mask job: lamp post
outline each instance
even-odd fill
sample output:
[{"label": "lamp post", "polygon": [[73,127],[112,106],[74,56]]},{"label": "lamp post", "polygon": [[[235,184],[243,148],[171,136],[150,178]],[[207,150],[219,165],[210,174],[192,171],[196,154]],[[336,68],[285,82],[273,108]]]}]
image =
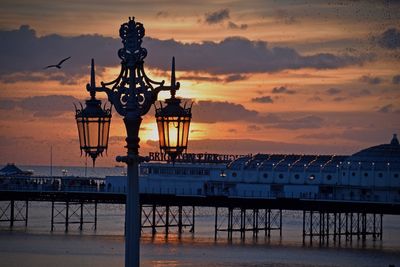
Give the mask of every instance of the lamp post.
[{"label": "lamp post", "polygon": [[86,103],[86,107],[76,108],[76,118],[79,135],[81,152],[84,151],[86,156],[90,156],[93,161],[107,149],[108,144],[109,128],[111,120],[111,108],[101,107],[101,101],[96,99],[96,92],[105,92],[114,108],[123,118],[127,133],[126,144],[127,156],[117,156],[116,161],[127,163],[127,188],[125,222],[126,226],[125,237],[125,267],[139,266],[139,253],[141,221],[140,223],[139,180],[138,167],[140,162],[145,161],[144,157],[139,156],[139,131],[142,118],[156,102],[158,93],[162,91],[170,91],[172,97],[166,100],[164,105],[161,101],[156,109],[156,116],[160,141],[160,149],[165,151],[173,161],[183,151],[187,148],[190,121],[191,117],[191,106],[181,106],[181,100],[174,96],[180,85],[175,78],[175,63],[173,57],[171,75],[171,84],[167,86],[164,81],[159,82],[149,79],[144,70],[144,59],[147,54],[146,49],[141,47],[142,39],[146,33],[141,23],[135,22],[134,18],[129,18],[129,21],[121,25],[119,32],[124,47],[118,50],[118,55],[121,60],[121,70],[119,76],[114,80],[107,83],[101,82],[101,86],[96,87],[94,62],[92,59],[91,70],[91,80],[87,87],[91,97]]}]

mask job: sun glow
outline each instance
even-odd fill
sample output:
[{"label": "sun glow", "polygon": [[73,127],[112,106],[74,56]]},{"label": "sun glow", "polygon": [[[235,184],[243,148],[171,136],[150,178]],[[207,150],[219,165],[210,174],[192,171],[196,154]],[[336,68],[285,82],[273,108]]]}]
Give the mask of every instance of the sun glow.
[{"label": "sun glow", "polygon": [[140,139],[145,142],[149,140],[158,141],[159,137],[158,133],[157,126],[156,122],[150,122],[146,123],[143,123],[140,131],[139,134]]}]

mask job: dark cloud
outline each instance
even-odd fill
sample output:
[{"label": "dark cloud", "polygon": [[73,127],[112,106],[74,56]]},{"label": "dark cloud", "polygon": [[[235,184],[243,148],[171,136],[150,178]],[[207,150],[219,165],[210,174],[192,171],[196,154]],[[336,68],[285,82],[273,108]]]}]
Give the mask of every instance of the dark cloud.
[{"label": "dark cloud", "polygon": [[342,138],[359,142],[363,142],[367,143],[376,144],[389,143],[391,139],[390,139],[392,132],[388,132],[388,129],[381,128],[379,127],[367,127],[369,128],[356,129],[352,129],[344,130],[340,136]]},{"label": "dark cloud", "polygon": [[388,113],[393,111],[394,107],[392,104],[388,104],[383,106],[379,108],[378,107],[378,112],[384,113]]},{"label": "dark cloud", "polygon": [[[183,43],[172,40],[162,40],[145,37],[143,45],[148,51],[148,56],[145,60],[147,67],[162,70],[169,70],[172,56],[177,58],[177,69],[181,71],[205,72],[215,75],[223,74],[228,75],[236,74],[245,75],[250,73],[274,72],[289,69],[311,68],[322,69],[333,69],[355,64],[359,64],[372,59],[370,55],[359,56],[337,55],[325,53],[303,56],[293,49],[286,47],[269,47],[266,41],[252,41],[245,38],[235,37],[230,37],[218,42],[206,41],[202,43]],[[61,36],[56,34],[39,37],[34,30],[27,26],[22,26],[17,30],[0,30],[0,51],[7,51],[0,54],[0,79],[4,81],[8,79],[10,83],[19,79],[35,81],[50,79],[59,81],[63,83],[71,84],[80,77],[88,77],[90,60],[95,57],[97,68],[97,73],[101,72],[106,67],[118,66],[120,62],[116,52],[122,47],[120,39],[95,35],[84,35],[72,37]],[[71,59],[65,62],[61,70],[51,69],[43,70],[44,66],[56,63],[63,58],[71,55]],[[29,76],[30,72],[36,73]]]},{"label": "dark cloud", "polygon": [[[390,133],[387,132],[387,129],[383,129],[378,127],[377,128],[373,127],[366,128],[348,129],[342,131],[338,133],[322,133],[308,134],[297,136],[297,138],[306,139],[324,140],[343,139],[353,141],[370,143],[371,144],[378,144],[385,143],[389,141]],[[356,152],[358,151],[353,151]]]},{"label": "dark cloud", "polygon": [[[205,139],[201,140],[189,140],[189,153],[207,151],[207,153],[219,153],[223,154],[229,151],[236,154],[277,153],[291,154],[295,153],[302,154],[311,154],[313,155],[330,153],[335,154],[339,154],[346,153],[351,154],[357,151],[357,148],[347,145],[343,147],[336,144],[329,143],[323,144],[306,144],[296,143],[295,139],[293,143],[285,142],[279,142],[244,139]],[[146,143],[155,147],[159,146],[157,141],[147,141]]]},{"label": "dark cloud", "polygon": [[395,49],[400,48],[400,32],[398,29],[394,28],[389,28],[379,36],[377,37],[377,41],[380,46],[387,49]]},{"label": "dark cloud", "polygon": [[228,83],[231,82],[239,81],[248,79],[249,77],[248,75],[236,74],[231,74],[233,75],[229,75],[225,77],[224,82]]},{"label": "dark cloud", "polygon": [[219,82],[228,83],[238,81],[245,80],[249,78],[249,75],[236,74],[232,74],[224,77],[213,76],[209,76],[189,75],[184,75],[179,77],[178,79],[188,80],[192,80],[202,82],[200,81],[211,82]]},{"label": "dark cloud", "polygon": [[371,91],[367,89],[363,89],[353,92],[351,92],[350,95],[352,97],[362,97],[371,95]]},{"label": "dark cloud", "polygon": [[249,122],[258,125],[271,126],[277,128],[290,129],[294,130],[308,128],[321,128],[324,121],[321,117],[313,115],[290,115],[289,117],[285,114],[262,114],[256,111],[247,109],[242,105],[228,102],[200,101],[193,105],[193,120],[197,122],[206,123],[241,121]]},{"label": "dark cloud", "polygon": [[214,24],[222,22],[225,20],[230,18],[229,11],[229,9],[223,9],[213,12],[206,13],[204,16],[205,18],[205,22],[209,24]]},{"label": "dark cloud", "polygon": [[221,121],[223,122],[244,120],[250,121],[254,121],[260,114],[256,111],[246,109],[243,105],[228,102],[206,101],[199,101],[193,105],[193,120],[197,122],[213,123]]},{"label": "dark cloud", "polygon": [[381,83],[382,83],[383,79],[379,77],[375,77],[367,75],[364,75],[359,78],[359,80],[362,82],[367,83],[371,85],[377,85]]},{"label": "dark cloud", "polygon": [[276,87],[272,89],[271,93],[276,94],[294,94],[297,93],[293,90],[288,89],[287,87],[281,86],[280,87]]},{"label": "dark cloud", "polygon": [[15,101],[10,99],[6,100],[7,99],[0,99],[0,109],[7,110],[11,110],[15,108],[17,106]]},{"label": "dark cloud", "polygon": [[197,81],[214,82],[221,82],[224,80],[216,76],[208,76],[190,75],[184,75],[179,77],[178,76],[178,80],[182,79],[183,80],[192,80]]},{"label": "dark cloud", "polygon": [[234,23],[230,21],[228,24],[228,28],[232,29],[236,29],[245,30],[248,28],[248,24],[241,24],[239,25]]},{"label": "dark cloud", "polygon": [[310,115],[304,116],[297,118],[286,119],[279,116],[275,114],[269,114],[262,119],[266,123],[272,124],[273,127],[286,129],[290,129],[294,130],[298,129],[313,128],[313,129],[317,128],[321,128],[324,121],[322,118],[314,115]]},{"label": "dark cloud", "polygon": [[169,15],[169,13],[165,11],[159,11],[158,13],[157,11],[156,17],[159,17],[157,18],[162,17],[168,17]]},{"label": "dark cloud", "polygon": [[270,97],[272,96],[263,96],[259,97],[256,97],[251,99],[252,102],[257,103],[272,103],[274,102],[272,98]]},{"label": "dark cloud", "polygon": [[400,84],[400,75],[395,75],[394,77],[393,75],[392,82],[394,84]]},{"label": "dark cloud", "polygon": [[195,72],[202,71],[214,74],[232,74],[237,73],[241,74],[252,73],[275,72],[287,69],[313,68],[318,69],[334,69],[350,65],[359,64],[372,59],[371,55],[356,56],[346,55],[336,55],[328,53],[322,53],[305,56],[300,55],[296,50],[286,47],[269,47],[266,41],[253,41],[240,37],[230,37],[218,42],[212,42],[208,41],[201,43],[183,43],[172,40],[161,40],[150,38],[146,38],[144,44],[149,53],[146,62],[152,67],[164,70],[170,69],[171,56],[174,55],[177,59],[176,65],[178,70]]},{"label": "dark cloud", "polygon": [[[66,37],[55,34],[39,37],[37,36],[35,31],[28,26],[21,26],[18,30],[4,31],[0,31],[0,50],[3,51],[0,55],[0,79],[4,81],[14,82],[18,80],[22,80],[39,81],[47,79],[59,80],[64,83],[71,83],[71,79],[88,75],[88,68],[91,58],[96,58],[96,63],[104,67],[114,66],[119,64],[119,60],[117,56],[117,49],[121,47],[121,42],[117,39],[96,35],[84,35],[73,37]],[[57,63],[63,58],[70,56],[72,58],[65,62],[61,70],[53,69],[42,70],[44,66]],[[13,74],[17,76],[7,76]],[[99,67],[98,72],[102,70]],[[23,73],[18,75],[14,73]],[[32,72],[35,74],[27,74]]]},{"label": "dark cloud", "polygon": [[332,99],[334,100],[332,101],[338,102],[342,102],[348,99],[345,97],[336,97]]},{"label": "dark cloud", "polygon": [[318,96],[315,96],[308,98],[307,101],[312,102],[318,102],[322,101],[322,98]]},{"label": "dark cloud", "polygon": [[350,99],[359,97],[363,97],[371,95],[371,91],[367,89],[363,89],[357,90],[358,89],[348,91],[344,95],[344,91],[342,89],[334,88],[330,88],[325,91],[325,93],[328,95],[333,97],[332,100],[333,101],[338,102],[342,102]]},{"label": "dark cloud", "polygon": [[248,126],[247,125],[247,130],[250,131],[258,131],[262,130],[262,127],[261,127],[257,125],[253,124]]},{"label": "dark cloud", "polygon": [[306,134],[297,136],[297,138],[304,139],[315,139],[330,140],[334,138],[338,138],[339,137],[338,134],[334,133],[315,133],[311,134]]},{"label": "dark cloud", "polygon": [[326,90],[326,93],[329,95],[336,95],[342,92],[342,90],[337,88],[330,88]]},{"label": "dark cloud", "polygon": [[[89,71],[88,70],[83,73],[66,73],[62,71],[57,71],[48,73],[38,72],[30,72],[28,71],[12,73],[8,74],[0,75],[0,79],[5,83],[30,82],[40,82],[48,80],[58,81],[60,84],[69,85],[74,85],[79,84],[79,79],[83,76],[88,76]],[[101,70],[103,68],[97,68],[97,71]]]},{"label": "dark cloud", "polygon": [[25,98],[17,100],[10,99],[6,100],[2,100],[0,104],[2,108],[7,107],[7,109],[19,108],[23,110],[31,112],[35,117],[48,117],[57,116],[62,114],[66,112],[74,112],[74,108],[73,103],[77,103],[80,101],[72,96],[62,95],[51,95],[47,96],[37,96]]},{"label": "dark cloud", "polygon": [[288,24],[289,25],[294,24],[300,22],[293,16],[295,15],[290,14],[287,10],[281,9],[277,9],[276,12],[275,18],[278,23]]}]

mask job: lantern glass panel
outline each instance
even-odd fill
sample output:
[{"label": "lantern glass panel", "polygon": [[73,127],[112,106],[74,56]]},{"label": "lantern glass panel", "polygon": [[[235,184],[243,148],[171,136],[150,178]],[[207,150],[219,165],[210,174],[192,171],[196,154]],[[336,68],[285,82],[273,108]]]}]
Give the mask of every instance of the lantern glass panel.
[{"label": "lantern glass panel", "polygon": [[171,117],[169,120],[168,127],[169,125],[169,137],[168,135],[169,141],[169,145],[171,148],[175,148],[179,145],[178,141],[179,135],[179,122],[178,117]]},{"label": "lantern glass panel", "polygon": [[104,120],[103,127],[103,132],[102,130],[103,135],[101,136],[103,136],[102,141],[102,146],[105,148],[107,148],[108,144],[109,132],[110,124],[110,120],[109,118],[105,118]]},{"label": "lantern glass panel", "polygon": [[84,127],[82,118],[77,118],[77,124],[79,137],[80,145],[81,148],[85,147],[85,138]]},{"label": "lantern glass panel", "polygon": [[158,132],[159,136],[159,143],[161,148],[164,148],[166,146],[165,139],[163,123],[163,119],[157,119]]},{"label": "lantern glass panel", "polygon": [[100,144],[99,140],[100,134],[99,128],[100,128],[99,118],[88,118],[87,129],[88,129],[87,133],[88,136],[87,145],[92,148],[97,148]]},{"label": "lantern glass panel", "polygon": [[182,126],[183,126],[182,141],[182,147],[187,148],[188,139],[189,131],[190,119],[189,117],[185,117],[184,116]]}]

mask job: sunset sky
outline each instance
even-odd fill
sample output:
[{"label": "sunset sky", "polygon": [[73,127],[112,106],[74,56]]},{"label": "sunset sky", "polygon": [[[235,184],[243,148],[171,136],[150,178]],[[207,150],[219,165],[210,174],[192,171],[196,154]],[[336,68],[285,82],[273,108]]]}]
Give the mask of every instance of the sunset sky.
[{"label": "sunset sky", "polygon": [[[89,97],[85,87],[89,79],[90,58],[95,58],[98,83],[113,80],[119,72],[119,59],[116,51],[122,47],[118,34],[119,26],[133,16],[146,27],[146,36],[142,45],[149,51],[144,64],[148,75],[154,79],[169,81],[171,58],[176,57],[177,78],[181,85],[178,96],[195,100],[188,152],[226,153],[230,154],[261,153],[352,154],[363,148],[389,142],[393,133],[400,133],[400,1],[274,1],[260,0],[238,1],[154,1],[100,0],[96,1],[2,0],[0,4],[0,153],[0,164],[11,162],[23,165],[35,164],[46,165],[50,160],[50,147],[53,146],[53,165],[84,165],[85,160],[80,154],[73,104]],[[115,166],[115,156],[125,154],[125,131],[121,117],[114,113],[111,126],[108,155],[97,160],[97,166]],[[158,150],[158,140],[153,110],[144,119],[141,131],[141,154]],[[61,70],[42,68],[71,55]],[[106,95],[97,94],[104,100]]]}]

